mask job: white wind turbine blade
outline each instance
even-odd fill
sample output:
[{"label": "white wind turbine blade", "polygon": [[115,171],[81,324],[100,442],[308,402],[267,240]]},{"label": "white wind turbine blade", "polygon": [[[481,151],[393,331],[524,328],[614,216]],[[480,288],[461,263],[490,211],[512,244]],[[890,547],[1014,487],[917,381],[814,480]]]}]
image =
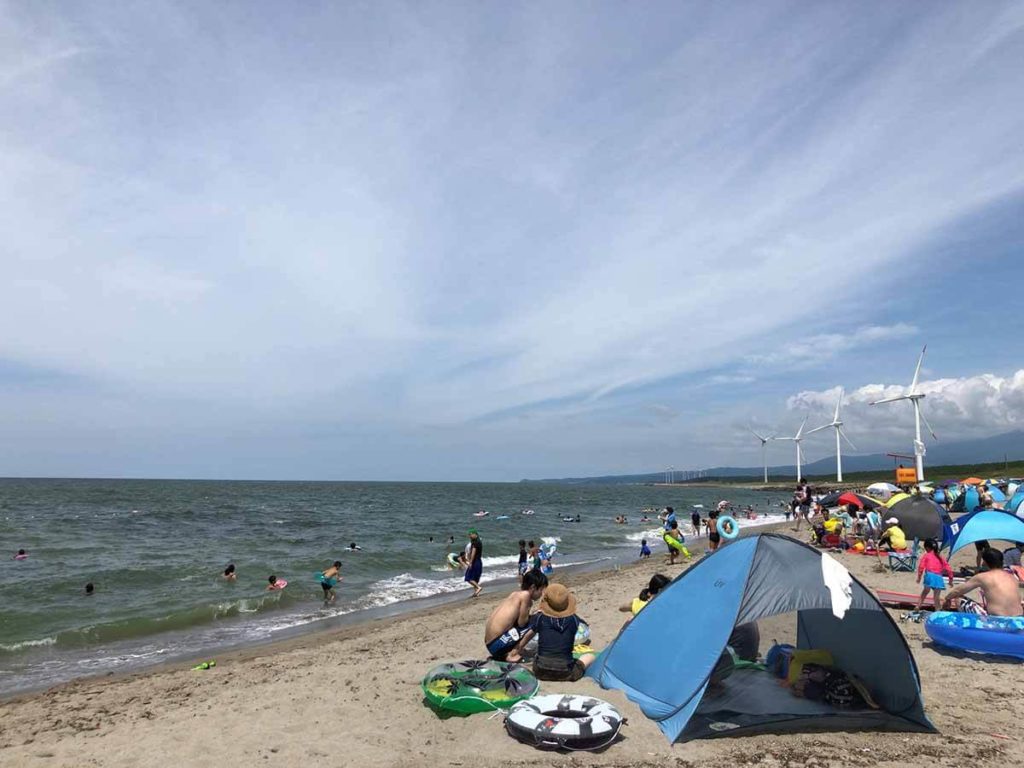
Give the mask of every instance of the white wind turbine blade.
[{"label": "white wind turbine blade", "polygon": [[923,411],[919,405],[918,410],[921,419],[924,423],[930,434],[932,435],[933,439],[938,440],[937,436],[934,432],[926,418]]},{"label": "white wind turbine blade", "polygon": [[802,438],[804,429],[808,418],[805,417],[794,439],[798,440]]},{"label": "white wind turbine blade", "polygon": [[845,433],[841,428],[837,428],[840,435],[847,443],[854,450],[858,450],[854,444],[850,440]]},{"label": "white wind turbine blade", "polygon": [[910,388],[910,394],[916,393],[920,371],[927,347],[927,344],[923,348],[916,366],[913,379]]},{"label": "white wind turbine blade", "polygon": [[766,442],[772,438],[763,436],[754,430],[753,428],[747,427],[748,431],[760,440],[762,441],[762,443]]},{"label": "white wind turbine blade", "polygon": [[844,394],[843,388],[841,386],[839,397],[836,406],[834,416],[833,423],[838,423],[840,420],[840,408]]},{"label": "white wind turbine blade", "polygon": [[902,395],[894,397],[885,398],[874,401],[869,404],[874,405],[895,402],[903,400],[907,400],[912,399],[907,395]]},{"label": "white wind turbine blade", "polygon": [[813,429],[807,432],[804,436],[805,437],[820,431],[824,430],[833,426],[834,425],[830,423]]}]

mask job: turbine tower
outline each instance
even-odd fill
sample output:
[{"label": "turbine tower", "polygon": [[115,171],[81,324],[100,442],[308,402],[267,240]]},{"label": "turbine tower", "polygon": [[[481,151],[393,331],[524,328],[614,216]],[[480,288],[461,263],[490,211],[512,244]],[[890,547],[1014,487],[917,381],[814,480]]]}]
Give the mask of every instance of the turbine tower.
[{"label": "turbine tower", "polygon": [[762,454],[764,470],[764,483],[768,485],[768,469],[766,453],[766,446],[768,441],[774,439],[774,436],[764,436],[755,431],[753,428],[748,427],[748,431],[749,431],[760,440],[762,449]]},{"label": "turbine tower", "polygon": [[801,471],[802,461],[801,442],[804,437],[803,431],[806,424],[807,419],[805,418],[795,436],[791,437],[775,437],[771,439],[782,441],[793,441],[796,446],[796,473],[798,482],[801,478]]},{"label": "turbine tower", "polygon": [[837,402],[833,419],[831,423],[827,424],[811,430],[807,434],[809,435],[831,427],[835,429],[836,451],[836,479],[839,483],[843,482],[842,472],[841,449],[841,445],[840,438],[844,439],[855,451],[857,449],[842,430],[843,421],[840,418],[840,411],[844,390],[840,388],[839,398]]},{"label": "turbine tower", "polygon": [[915,430],[914,451],[916,466],[917,479],[919,483],[924,481],[924,471],[923,458],[926,452],[921,433],[921,425],[922,419],[933,439],[938,439],[921,410],[920,402],[926,395],[918,390],[919,374],[927,347],[925,344],[919,357],[911,385],[907,393],[896,397],[885,398],[869,403],[873,405],[908,400],[913,404],[915,419]]}]

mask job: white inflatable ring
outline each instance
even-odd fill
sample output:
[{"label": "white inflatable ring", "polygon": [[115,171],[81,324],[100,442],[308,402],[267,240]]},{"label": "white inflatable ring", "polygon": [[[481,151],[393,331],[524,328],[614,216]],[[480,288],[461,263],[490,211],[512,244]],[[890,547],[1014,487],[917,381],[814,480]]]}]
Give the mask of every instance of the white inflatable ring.
[{"label": "white inflatable ring", "polygon": [[505,726],[509,734],[518,740],[541,749],[595,750],[611,744],[618,736],[620,729],[625,722],[621,714],[609,703],[592,697],[557,694],[549,694],[518,702],[509,711],[505,719]]},{"label": "white inflatable ring", "polygon": [[[724,538],[730,540],[735,539],[739,534],[739,526],[737,522],[733,517],[727,515],[719,517],[716,527],[717,532]],[[731,526],[731,532],[727,532],[725,525],[728,522]]]}]

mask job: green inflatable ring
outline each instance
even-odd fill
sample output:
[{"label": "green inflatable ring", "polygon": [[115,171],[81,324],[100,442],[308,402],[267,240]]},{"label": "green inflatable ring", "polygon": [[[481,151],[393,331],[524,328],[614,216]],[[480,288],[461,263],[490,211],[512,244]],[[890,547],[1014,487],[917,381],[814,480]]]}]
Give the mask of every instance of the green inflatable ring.
[{"label": "green inflatable ring", "polygon": [[532,673],[523,665],[503,662],[469,660],[442,664],[430,670],[422,680],[421,687],[428,702],[436,709],[463,714],[468,714],[506,709],[518,702],[531,698],[539,689],[539,683]]}]

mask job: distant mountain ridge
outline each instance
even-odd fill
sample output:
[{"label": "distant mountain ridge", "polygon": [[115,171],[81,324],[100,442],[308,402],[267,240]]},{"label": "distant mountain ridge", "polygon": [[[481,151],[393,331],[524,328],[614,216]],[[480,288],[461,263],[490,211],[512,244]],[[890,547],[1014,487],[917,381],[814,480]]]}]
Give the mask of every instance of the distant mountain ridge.
[{"label": "distant mountain ridge", "polygon": [[[1024,431],[1013,431],[990,437],[949,443],[928,443],[925,465],[949,465],[998,462],[1008,458],[1012,460],[1024,457]],[[586,483],[607,484],[655,483],[665,482],[666,474],[664,470],[650,473],[527,480],[521,482],[534,482],[580,484]],[[843,453],[843,472],[889,470],[894,467],[894,460],[884,454],[848,455]],[[763,476],[763,466],[743,467],[720,466],[701,469],[705,476],[715,478],[759,477]],[[826,476],[835,473],[835,456],[831,455],[803,466],[803,474],[807,476]],[[769,466],[769,480],[795,477],[795,464]],[[913,461],[908,459],[903,462],[910,467]],[[682,478],[682,472],[676,471],[677,479]]]}]

